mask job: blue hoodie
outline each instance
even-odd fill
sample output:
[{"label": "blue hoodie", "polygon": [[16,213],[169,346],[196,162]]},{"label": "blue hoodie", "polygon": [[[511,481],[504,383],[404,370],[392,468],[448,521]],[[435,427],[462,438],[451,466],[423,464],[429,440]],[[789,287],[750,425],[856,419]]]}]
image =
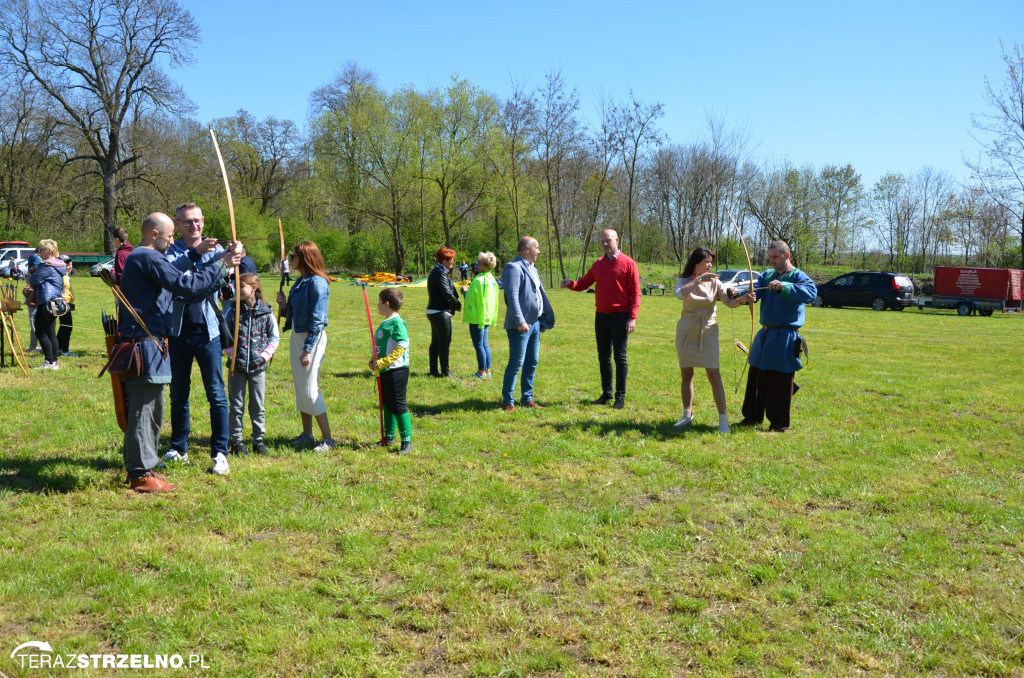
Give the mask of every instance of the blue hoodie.
[{"label": "blue hoodie", "polygon": [[28,284],[36,290],[36,304],[41,307],[52,299],[63,297],[64,288],[63,277],[67,270],[66,264],[57,258],[51,258],[41,262],[29,279]]}]

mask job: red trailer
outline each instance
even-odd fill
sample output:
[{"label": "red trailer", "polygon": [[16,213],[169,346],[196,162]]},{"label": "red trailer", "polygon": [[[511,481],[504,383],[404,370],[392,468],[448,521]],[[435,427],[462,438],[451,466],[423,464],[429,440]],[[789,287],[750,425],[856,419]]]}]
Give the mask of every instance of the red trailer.
[{"label": "red trailer", "polygon": [[930,299],[919,299],[919,307],[929,306],[935,308],[955,308],[960,316],[967,316],[976,312],[984,316],[989,316],[996,311],[1007,313],[1020,313],[1022,308],[1022,289],[1024,281],[1024,272],[1018,269],[1005,269],[970,267],[935,267],[934,296]]}]

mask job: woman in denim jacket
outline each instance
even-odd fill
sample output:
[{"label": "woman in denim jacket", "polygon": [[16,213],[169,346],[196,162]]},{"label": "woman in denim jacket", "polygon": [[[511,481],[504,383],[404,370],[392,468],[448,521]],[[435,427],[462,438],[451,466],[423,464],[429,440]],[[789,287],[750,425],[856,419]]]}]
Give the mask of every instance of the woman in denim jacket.
[{"label": "woman in denim jacket", "polygon": [[[327,338],[329,285],[322,256],[316,244],[311,241],[305,241],[298,244],[290,255],[291,269],[300,273],[301,277],[292,285],[287,300],[282,292],[277,293],[277,303],[285,308],[286,320],[283,331],[293,330],[290,345],[290,360],[296,395],[296,405],[301,417],[303,433],[290,442],[296,447],[314,446],[315,452],[324,452],[335,447],[327,415],[327,410],[319,384],[319,373],[325,354]],[[312,421],[315,417],[321,433],[319,445],[313,436]]]}]

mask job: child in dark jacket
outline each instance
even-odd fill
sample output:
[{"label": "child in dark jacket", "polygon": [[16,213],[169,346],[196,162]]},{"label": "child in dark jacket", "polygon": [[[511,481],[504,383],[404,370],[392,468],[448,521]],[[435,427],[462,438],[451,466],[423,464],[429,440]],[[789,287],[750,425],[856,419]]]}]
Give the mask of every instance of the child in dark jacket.
[{"label": "child in dark jacket", "polygon": [[[280,343],[278,327],[272,308],[262,299],[260,279],[256,274],[247,273],[240,276],[241,311],[238,326],[238,353],[233,375],[228,377],[228,396],[230,408],[230,447],[232,454],[249,455],[243,441],[243,416],[247,389],[249,397],[249,411],[253,434],[253,449],[259,454],[267,454],[263,439],[265,435],[265,375],[268,363]],[[227,326],[234,329],[235,321],[235,308],[232,304],[225,315]],[[233,345],[224,349],[231,367]]]}]

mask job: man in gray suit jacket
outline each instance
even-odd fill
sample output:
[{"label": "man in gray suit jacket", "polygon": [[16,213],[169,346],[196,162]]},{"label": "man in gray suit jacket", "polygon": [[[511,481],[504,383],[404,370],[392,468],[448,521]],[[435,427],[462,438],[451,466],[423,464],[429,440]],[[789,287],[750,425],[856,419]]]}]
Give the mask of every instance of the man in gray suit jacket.
[{"label": "man in gray suit jacket", "polygon": [[540,333],[554,326],[555,318],[535,264],[540,251],[538,240],[531,237],[522,237],[517,245],[518,256],[503,267],[502,281],[506,307],[504,326],[509,339],[509,362],[505,370],[502,391],[502,409],[510,412],[515,410],[514,392],[518,373],[522,369],[521,398],[520,407],[544,409],[533,400],[533,382],[539,359]]}]

